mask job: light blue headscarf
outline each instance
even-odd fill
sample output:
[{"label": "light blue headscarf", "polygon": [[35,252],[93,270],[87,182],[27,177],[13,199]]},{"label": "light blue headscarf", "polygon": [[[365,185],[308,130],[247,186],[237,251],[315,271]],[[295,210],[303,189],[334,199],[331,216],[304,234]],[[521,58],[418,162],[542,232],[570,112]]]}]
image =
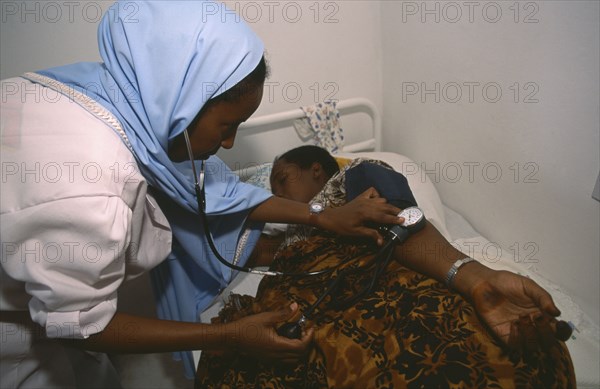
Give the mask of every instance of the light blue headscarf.
[{"label": "light blue headscarf", "polygon": [[[175,241],[172,253],[166,262],[154,270],[153,279],[158,298],[159,316],[166,319],[189,321],[197,321],[199,313],[207,307],[219,291],[228,284],[232,276],[231,270],[218,262],[208,247],[198,213],[190,162],[174,163],[168,157],[168,143],[184,131],[207,101],[234,86],[253,71],[263,56],[264,47],[261,41],[246,24],[219,3],[204,1],[126,1],[116,2],[101,20],[98,32],[99,48],[103,63],[79,63],[37,72],[57,80],[91,97],[112,112],[120,121],[128,137],[140,169],[149,184],[162,194],[160,203],[171,224]],[[216,245],[226,257],[231,258],[245,227],[252,227],[246,250],[241,253],[239,264],[244,264],[263,226],[244,223],[250,210],[271,196],[268,192],[240,182],[221,160],[213,156],[207,162],[206,194],[209,219]],[[188,375],[195,371],[190,352],[184,360]]]}]

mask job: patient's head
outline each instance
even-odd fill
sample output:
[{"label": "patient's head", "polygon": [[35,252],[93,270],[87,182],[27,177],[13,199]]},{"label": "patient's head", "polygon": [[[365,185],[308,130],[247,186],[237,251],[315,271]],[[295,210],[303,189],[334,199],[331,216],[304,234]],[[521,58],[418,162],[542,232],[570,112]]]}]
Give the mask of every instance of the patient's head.
[{"label": "patient's head", "polygon": [[277,196],[293,200],[307,203],[322,189],[325,184],[339,169],[337,162],[326,150],[318,146],[306,145],[290,150],[276,158],[274,162],[270,178],[270,182],[273,193]]}]

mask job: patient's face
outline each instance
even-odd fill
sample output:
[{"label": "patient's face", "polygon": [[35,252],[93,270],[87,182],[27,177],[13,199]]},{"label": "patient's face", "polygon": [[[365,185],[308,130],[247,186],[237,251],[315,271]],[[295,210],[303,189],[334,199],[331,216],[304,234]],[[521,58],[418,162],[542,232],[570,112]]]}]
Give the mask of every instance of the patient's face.
[{"label": "patient's face", "polygon": [[274,165],[271,173],[270,180],[272,192],[276,196],[301,202],[308,203],[322,188],[325,182],[313,169],[302,169],[296,164],[287,162],[283,160],[278,160]]}]

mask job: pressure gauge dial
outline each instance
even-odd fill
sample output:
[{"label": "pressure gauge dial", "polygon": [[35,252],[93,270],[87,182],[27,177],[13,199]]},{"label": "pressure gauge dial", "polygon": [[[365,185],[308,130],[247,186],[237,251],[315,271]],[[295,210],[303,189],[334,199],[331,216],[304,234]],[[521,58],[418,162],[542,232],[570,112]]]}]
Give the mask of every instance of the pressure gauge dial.
[{"label": "pressure gauge dial", "polygon": [[403,217],[405,220],[401,225],[406,228],[411,228],[416,226],[424,220],[424,215],[421,209],[417,207],[409,207],[401,211],[398,215],[399,217]]},{"label": "pressure gauge dial", "polygon": [[388,238],[394,241],[401,245],[410,235],[422,229],[426,225],[426,220],[423,211],[419,208],[415,206],[406,208],[397,215],[405,219],[403,223],[399,225],[395,225],[385,228],[388,234]]}]

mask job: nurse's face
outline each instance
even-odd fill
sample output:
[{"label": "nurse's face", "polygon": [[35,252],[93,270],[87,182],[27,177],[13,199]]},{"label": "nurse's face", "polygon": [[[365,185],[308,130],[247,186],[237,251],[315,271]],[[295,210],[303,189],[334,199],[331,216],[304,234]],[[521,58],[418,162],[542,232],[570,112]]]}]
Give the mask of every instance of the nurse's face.
[{"label": "nurse's face", "polygon": [[296,164],[279,159],[273,166],[270,178],[272,193],[277,196],[305,203],[307,203],[320,191],[328,180],[327,176],[319,163],[314,163],[309,169],[302,169]]},{"label": "nurse's face", "polygon": [[[206,159],[217,152],[221,147],[228,149],[233,147],[239,125],[247,120],[257,109],[262,99],[263,91],[262,84],[256,91],[247,93],[235,101],[220,101],[212,104],[202,111],[199,115],[191,124],[188,129],[192,151],[195,159]],[[188,159],[187,147],[182,133],[173,142],[169,149],[169,157],[177,163]]]}]

